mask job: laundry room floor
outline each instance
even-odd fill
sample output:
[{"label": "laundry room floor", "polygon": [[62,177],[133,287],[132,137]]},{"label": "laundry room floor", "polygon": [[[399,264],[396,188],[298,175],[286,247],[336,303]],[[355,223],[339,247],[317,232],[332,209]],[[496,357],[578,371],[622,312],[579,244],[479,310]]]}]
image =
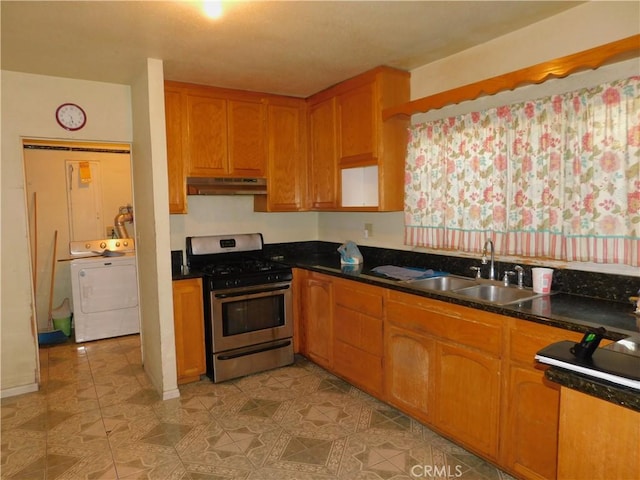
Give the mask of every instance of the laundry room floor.
[{"label": "laundry room floor", "polygon": [[341,479],[392,480],[426,478],[495,479],[512,480],[510,476],[438,435],[419,423],[364,393],[301,357],[290,366],[214,385],[207,379],[180,387],[181,398],[163,401],[152,387],[141,366],[139,337],[134,335],[80,344],[69,343],[41,348],[40,353],[42,381],[41,391],[3,399],[1,405],[1,478],[26,480],[79,479],[185,479],[328,480]]}]

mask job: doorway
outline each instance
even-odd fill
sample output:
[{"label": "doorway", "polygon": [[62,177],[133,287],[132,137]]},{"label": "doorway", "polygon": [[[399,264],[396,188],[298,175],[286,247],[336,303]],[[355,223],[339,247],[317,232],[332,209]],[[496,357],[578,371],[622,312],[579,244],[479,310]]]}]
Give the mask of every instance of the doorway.
[{"label": "doorway", "polygon": [[[23,150],[25,178],[25,189],[33,280],[34,301],[38,331],[48,329],[51,311],[68,299],[73,309],[69,243],[74,241],[110,238],[114,235],[114,220],[122,207],[133,208],[130,144],[31,140],[24,139]],[[84,238],[88,234],[93,238]]]}]

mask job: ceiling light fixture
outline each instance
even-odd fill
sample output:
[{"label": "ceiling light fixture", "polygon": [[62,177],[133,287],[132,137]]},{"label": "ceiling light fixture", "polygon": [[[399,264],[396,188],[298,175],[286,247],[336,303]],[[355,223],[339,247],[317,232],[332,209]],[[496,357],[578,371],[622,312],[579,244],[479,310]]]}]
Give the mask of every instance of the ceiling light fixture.
[{"label": "ceiling light fixture", "polygon": [[222,1],[202,1],[203,8],[202,6],[204,12],[206,16],[213,19],[217,19],[221,17],[223,13]]}]

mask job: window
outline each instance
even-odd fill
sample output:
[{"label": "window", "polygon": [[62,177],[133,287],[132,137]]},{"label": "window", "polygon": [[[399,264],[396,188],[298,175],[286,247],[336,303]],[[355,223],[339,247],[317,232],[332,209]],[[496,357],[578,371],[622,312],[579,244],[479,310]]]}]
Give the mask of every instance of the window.
[{"label": "window", "polygon": [[479,252],[487,238],[493,238],[498,253],[505,255],[540,257],[571,261],[640,265],[640,77],[633,77],[586,89],[415,125],[411,128],[406,167],[405,190],[405,242],[409,245]]}]

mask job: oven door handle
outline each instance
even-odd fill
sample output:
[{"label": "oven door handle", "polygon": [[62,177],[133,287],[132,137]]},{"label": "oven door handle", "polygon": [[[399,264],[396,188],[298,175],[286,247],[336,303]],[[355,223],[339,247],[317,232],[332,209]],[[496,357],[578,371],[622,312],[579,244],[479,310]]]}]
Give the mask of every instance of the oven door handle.
[{"label": "oven door handle", "polygon": [[289,346],[292,343],[291,340],[286,340],[281,342],[261,347],[247,351],[243,351],[239,353],[222,354],[218,355],[218,360],[231,360],[245,356],[265,352],[282,348]]},{"label": "oven door handle", "polygon": [[222,299],[229,298],[261,294],[265,293],[276,292],[289,289],[291,285],[284,285],[282,286],[265,288],[261,289],[256,289],[226,293],[214,293],[214,297]]}]

